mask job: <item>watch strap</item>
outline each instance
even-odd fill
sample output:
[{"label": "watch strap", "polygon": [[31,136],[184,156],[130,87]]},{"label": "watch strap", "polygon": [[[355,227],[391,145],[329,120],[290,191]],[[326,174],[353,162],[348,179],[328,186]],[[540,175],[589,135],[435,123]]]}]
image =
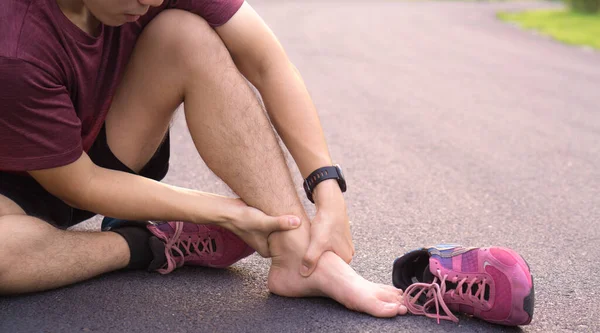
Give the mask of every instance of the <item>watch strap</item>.
[{"label": "watch strap", "polygon": [[[312,172],[305,180],[303,186],[307,196],[310,201],[314,203],[314,198],[313,200],[312,194],[316,186],[321,182],[325,180],[332,179],[338,180],[338,185],[342,176],[338,173],[338,169],[334,166],[326,166],[318,169]],[[345,191],[345,188],[342,188],[342,191]]]}]

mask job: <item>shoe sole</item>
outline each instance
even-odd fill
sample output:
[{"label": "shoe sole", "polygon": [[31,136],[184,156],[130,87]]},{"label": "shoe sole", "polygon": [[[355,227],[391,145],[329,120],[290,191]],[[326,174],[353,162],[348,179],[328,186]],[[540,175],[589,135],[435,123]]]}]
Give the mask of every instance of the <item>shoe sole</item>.
[{"label": "shoe sole", "polygon": [[515,251],[511,249],[506,249],[510,252],[515,256],[518,261],[521,260],[525,264],[527,268],[527,272],[531,278],[531,288],[529,292],[525,297],[523,301],[522,309],[528,315],[528,319],[521,323],[516,324],[512,323],[510,324],[511,326],[520,325],[527,325],[531,323],[533,317],[535,304],[534,276],[531,273],[531,269],[528,263],[520,254]]},{"label": "shoe sole", "polygon": [[521,325],[527,325],[531,323],[533,317],[534,311],[535,302],[534,281],[534,277],[535,276],[531,275],[531,271],[530,267],[528,263],[525,259],[521,257],[522,260],[524,261],[528,268],[531,276],[531,280],[532,284],[531,289],[529,293],[525,298],[523,304],[523,308],[525,312],[529,315],[529,319],[524,323]]}]

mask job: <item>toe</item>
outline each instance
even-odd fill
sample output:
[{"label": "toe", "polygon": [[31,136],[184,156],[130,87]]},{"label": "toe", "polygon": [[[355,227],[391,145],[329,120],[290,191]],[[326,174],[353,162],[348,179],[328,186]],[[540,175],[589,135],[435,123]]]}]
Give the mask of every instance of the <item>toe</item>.
[{"label": "toe", "polygon": [[380,287],[380,288],[392,291],[399,290],[394,287],[390,285],[380,284],[377,285]]},{"label": "toe", "polygon": [[370,314],[377,317],[384,317],[388,318],[398,316],[400,304],[396,303],[391,303],[377,300],[374,305],[369,311],[365,311]]},{"label": "toe", "polygon": [[407,307],[404,305],[400,305],[398,309],[398,315],[406,315],[408,312]]},{"label": "toe", "polygon": [[398,293],[400,295],[404,294],[402,290],[389,285],[379,284],[380,287],[384,289]]},{"label": "toe", "polygon": [[401,303],[397,300],[397,291],[386,290],[382,288],[371,289],[373,293],[366,297],[362,297],[351,304],[358,305],[353,309],[364,312],[376,317],[388,318],[397,316],[400,310],[399,309]]},{"label": "toe", "polygon": [[398,292],[397,290],[390,290],[386,288],[382,288],[377,291],[376,295],[377,299],[384,302],[400,304],[402,301],[402,297]]}]

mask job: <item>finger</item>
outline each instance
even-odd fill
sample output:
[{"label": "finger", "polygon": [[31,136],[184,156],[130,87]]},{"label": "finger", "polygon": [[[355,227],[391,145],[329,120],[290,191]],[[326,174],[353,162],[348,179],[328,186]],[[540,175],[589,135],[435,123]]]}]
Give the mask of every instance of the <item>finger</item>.
[{"label": "finger", "polygon": [[268,246],[259,246],[257,250],[256,248],[256,251],[261,257],[266,258],[270,258],[271,256],[270,252],[268,248]]},{"label": "finger", "polygon": [[349,251],[339,251],[342,253],[335,253],[341,258],[349,265],[353,258],[353,253],[352,249],[349,249]]},{"label": "finger", "polygon": [[283,215],[285,216],[272,217],[268,220],[268,224],[267,228],[270,232],[291,230],[297,228],[301,225],[301,221],[298,217],[291,215]]},{"label": "finger", "polygon": [[271,256],[268,243],[268,239],[267,242],[263,242],[259,240],[253,243],[256,243],[255,250],[261,257],[266,258],[270,258]]},{"label": "finger", "polygon": [[341,251],[333,251],[348,264],[352,261],[354,252],[352,244],[350,244],[350,245],[343,248],[342,249]]},{"label": "finger", "polygon": [[312,241],[309,245],[309,247],[302,261],[301,274],[302,276],[306,277],[310,276],[316,267],[317,264],[320,257],[325,250],[321,243],[317,241]]}]

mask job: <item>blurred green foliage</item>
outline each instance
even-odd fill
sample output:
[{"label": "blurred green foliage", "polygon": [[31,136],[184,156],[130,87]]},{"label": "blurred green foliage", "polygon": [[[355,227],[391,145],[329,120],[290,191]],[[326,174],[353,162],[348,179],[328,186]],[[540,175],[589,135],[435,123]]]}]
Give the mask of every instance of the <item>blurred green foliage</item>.
[{"label": "blurred green foliage", "polygon": [[584,14],[571,11],[549,10],[536,10],[531,11],[512,13],[498,13],[499,18],[503,20],[513,22],[527,29],[533,29],[543,34],[548,35],[558,40],[569,44],[589,46],[600,50],[600,14]]},{"label": "blurred green foliage", "polygon": [[573,11],[581,13],[598,13],[600,10],[600,0],[564,0],[569,6]]}]

